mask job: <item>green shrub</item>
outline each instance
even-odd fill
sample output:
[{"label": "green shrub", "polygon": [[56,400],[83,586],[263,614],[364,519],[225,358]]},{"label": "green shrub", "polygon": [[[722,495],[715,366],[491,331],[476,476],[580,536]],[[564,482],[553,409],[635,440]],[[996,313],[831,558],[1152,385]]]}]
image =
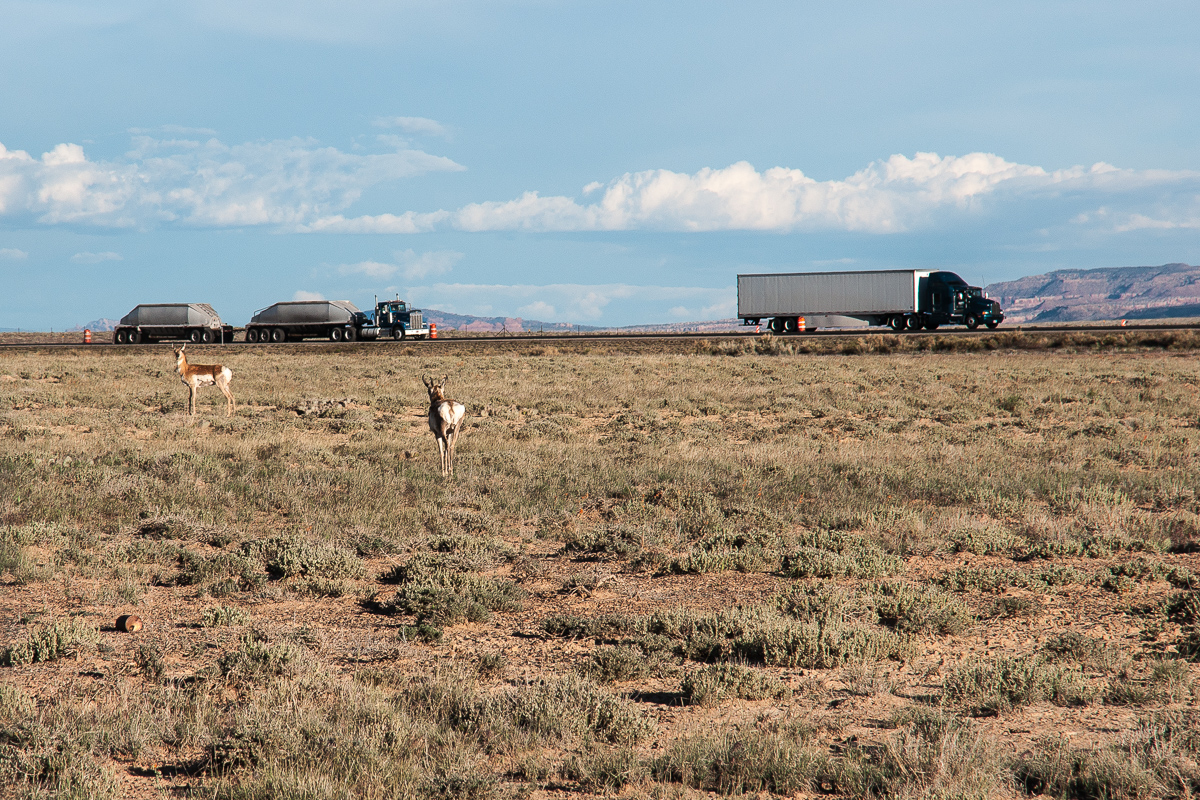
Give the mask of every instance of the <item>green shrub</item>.
[{"label": "green shrub", "polygon": [[94,647],[99,640],[99,631],[97,627],[79,618],[73,618],[68,620],[59,620],[47,625],[39,625],[28,630],[24,641],[0,651],[0,665],[7,666],[25,665],[56,660],[65,657],[73,656],[85,649]]},{"label": "green shrub", "polygon": [[598,648],[590,653],[586,662],[581,668],[582,673],[592,679],[602,683],[607,683],[632,680],[645,677],[651,673],[652,665],[646,653],[640,648],[627,645]]},{"label": "green shrub", "polygon": [[686,703],[712,707],[729,698],[756,700],[771,698],[784,698],[791,695],[789,689],[776,677],[759,669],[735,664],[727,663],[706,667],[688,674],[682,681],[681,692]]},{"label": "green shrub", "polygon": [[202,614],[199,624],[200,627],[221,627],[247,624],[251,616],[243,609],[231,606],[220,606],[206,609]]},{"label": "green shrub", "polygon": [[823,783],[822,778],[832,772],[830,760],[823,748],[800,740],[789,732],[724,730],[716,733],[685,737],[671,742],[665,753],[654,760],[651,766],[651,775],[657,782],[679,783],[687,788],[738,796],[765,792],[785,796],[808,792]]},{"label": "green shrub", "polygon": [[987,716],[1003,713],[1012,709],[1047,699],[1062,706],[1086,705],[1094,699],[1095,693],[1077,669],[1050,666],[1038,658],[1014,658],[1000,657],[985,660],[973,659],[958,666],[945,679],[943,689],[945,701],[976,715]]},{"label": "green shrub", "polygon": [[271,574],[282,577],[304,576],[326,578],[357,578],[365,574],[365,565],[354,553],[329,543],[312,541],[298,537],[274,537],[263,542],[251,541],[243,544],[242,550],[245,555],[260,559]]},{"label": "green shrub", "polygon": [[904,583],[883,583],[876,589],[874,599],[875,609],[880,622],[900,632],[911,633],[932,633],[951,635],[961,633],[974,622],[973,615],[962,601],[936,587],[915,585]]}]

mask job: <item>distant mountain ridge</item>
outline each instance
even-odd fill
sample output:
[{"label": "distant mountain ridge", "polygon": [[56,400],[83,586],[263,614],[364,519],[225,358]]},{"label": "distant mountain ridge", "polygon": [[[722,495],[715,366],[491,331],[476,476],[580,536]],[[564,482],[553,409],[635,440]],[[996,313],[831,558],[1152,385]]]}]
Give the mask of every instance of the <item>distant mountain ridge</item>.
[{"label": "distant mountain ridge", "polygon": [[989,285],[986,289],[989,296],[999,302],[1004,311],[1006,324],[1134,319],[1152,319],[1200,316],[1200,267],[1179,263],[1158,266],[1101,268],[1088,270],[1070,269]]},{"label": "distant mountain ridge", "polygon": [[423,321],[436,323],[440,328],[470,332],[502,332],[515,333],[544,331],[549,332],[592,331],[601,330],[597,327],[560,322],[545,322],[537,320],[528,320],[518,317],[483,317],[445,312],[434,309],[422,309]]}]

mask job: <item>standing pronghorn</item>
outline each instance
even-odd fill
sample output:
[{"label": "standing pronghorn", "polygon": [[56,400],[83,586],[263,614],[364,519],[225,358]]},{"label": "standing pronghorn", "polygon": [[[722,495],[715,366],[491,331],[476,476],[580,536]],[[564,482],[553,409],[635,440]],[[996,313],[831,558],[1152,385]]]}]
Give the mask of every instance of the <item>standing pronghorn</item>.
[{"label": "standing pronghorn", "polygon": [[422,381],[428,392],[430,403],[428,415],[429,426],[437,441],[441,456],[441,468],[443,477],[450,477],[453,472],[454,450],[466,409],[464,405],[444,395],[444,388],[449,378],[445,375],[440,382],[435,383],[432,378],[427,379],[423,376]]},{"label": "standing pronghorn", "polygon": [[216,385],[227,398],[227,416],[231,416],[235,408],[235,400],[229,388],[229,384],[233,376],[232,371],[227,367],[219,365],[189,365],[184,352],[186,344],[174,349],[176,357],[176,371],[181,377],[182,382],[189,386],[190,394],[188,404],[188,414],[195,416],[196,398],[198,387],[208,385]]}]

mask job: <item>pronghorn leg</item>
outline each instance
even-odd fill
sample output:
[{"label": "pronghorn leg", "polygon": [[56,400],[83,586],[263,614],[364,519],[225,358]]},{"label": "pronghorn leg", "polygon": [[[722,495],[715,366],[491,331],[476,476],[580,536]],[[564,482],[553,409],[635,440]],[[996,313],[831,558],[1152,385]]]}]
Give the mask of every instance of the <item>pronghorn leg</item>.
[{"label": "pronghorn leg", "polygon": [[227,382],[217,384],[220,389],[227,398],[227,416],[232,416],[236,408],[236,404],[232,393]]},{"label": "pronghorn leg", "polygon": [[197,388],[194,384],[189,386],[190,391],[188,405],[188,412],[190,416],[195,416],[196,406]]},{"label": "pronghorn leg", "polygon": [[444,478],[448,475],[447,468],[447,451],[446,440],[440,436],[437,439],[440,455],[441,472]]},{"label": "pronghorn leg", "polygon": [[455,452],[456,450],[456,445],[459,432],[459,428],[457,425],[451,432],[449,437],[448,448],[450,459],[450,473],[453,474]]}]

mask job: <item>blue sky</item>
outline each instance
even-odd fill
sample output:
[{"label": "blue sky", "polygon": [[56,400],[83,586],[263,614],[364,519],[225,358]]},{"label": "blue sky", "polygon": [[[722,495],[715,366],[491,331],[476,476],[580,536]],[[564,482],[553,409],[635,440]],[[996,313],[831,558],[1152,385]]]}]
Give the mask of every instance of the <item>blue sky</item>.
[{"label": "blue sky", "polygon": [[369,306],[373,296],[398,292],[421,306],[462,313],[614,325],[733,316],[737,272],[926,267],[953,269],[975,284],[1061,269],[1200,261],[1199,9],[1186,2],[839,3],[455,2],[212,0],[0,3],[0,327],[60,328],[125,313],[138,302],[210,302],[234,325],[276,300],[324,296]]}]

